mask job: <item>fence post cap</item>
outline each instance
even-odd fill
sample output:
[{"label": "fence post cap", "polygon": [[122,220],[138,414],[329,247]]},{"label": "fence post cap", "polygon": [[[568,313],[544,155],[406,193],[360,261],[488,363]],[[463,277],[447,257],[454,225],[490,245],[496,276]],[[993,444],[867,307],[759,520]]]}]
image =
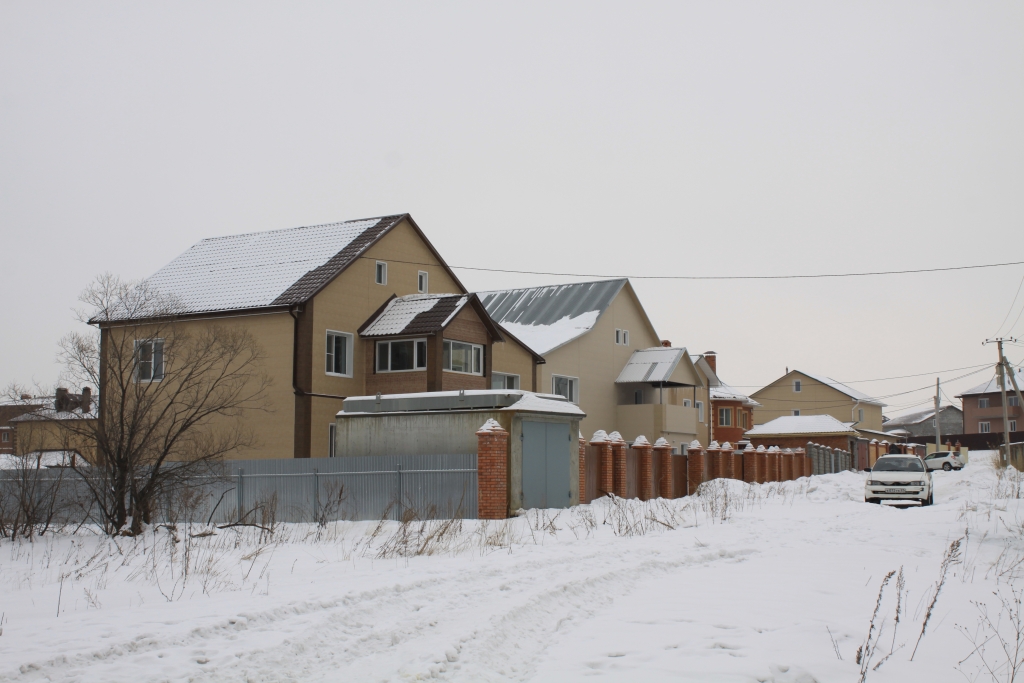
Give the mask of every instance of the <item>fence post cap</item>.
[{"label": "fence post cap", "polygon": [[618,431],[612,431],[608,436],[609,441],[625,443],[625,441],[621,435]]},{"label": "fence post cap", "polygon": [[640,435],[633,441],[632,447],[635,448],[646,446],[650,446],[651,445],[644,435]]},{"label": "fence post cap", "polygon": [[694,439],[688,446],[689,449],[698,450],[700,450],[702,447],[699,441],[700,440]]},{"label": "fence post cap", "polygon": [[663,437],[659,437],[656,441],[654,445],[656,447],[670,447],[669,442]]},{"label": "fence post cap", "polygon": [[767,451],[766,450],[764,444],[760,445],[756,448],[756,452],[762,453]]},{"label": "fence post cap", "polygon": [[477,434],[483,434],[501,432],[507,433],[501,425],[497,421],[492,418],[490,418],[478,429]]},{"label": "fence post cap", "polygon": [[607,433],[603,430],[598,429],[594,434],[591,439],[591,444],[598,443],[606,443],[609,441],[609,437]]},{"label": "fence post cap", "polygon": [[743,452],[751,452],[755,450],[752,444],[748,442],[746,446],[743,450],[745,451]]},{"label": "fence post cap", "polygon": [[712,440],[708,446],[708,450],[717,449],[721,448],[720,447],[717,441],[713,440]]},{"label": "fence post cap", "polygon": [[726,441],[721,447],[722,450],[732,450],[733,448],[732,444],[730,442]]}]

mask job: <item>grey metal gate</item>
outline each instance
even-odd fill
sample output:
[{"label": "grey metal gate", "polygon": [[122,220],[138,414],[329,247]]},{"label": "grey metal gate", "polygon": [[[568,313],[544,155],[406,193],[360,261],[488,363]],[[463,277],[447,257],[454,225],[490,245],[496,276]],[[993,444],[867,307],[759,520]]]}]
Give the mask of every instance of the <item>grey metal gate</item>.
[{"label": "grey metal gate", "polygon": [[535,422],[523,420],[522,424],[523,434],[522,442],[523,448],[523,504],[525,508],[567,508],[571,503],[569,442],[570,440],[569,425],[565,423],[555,423]]}]

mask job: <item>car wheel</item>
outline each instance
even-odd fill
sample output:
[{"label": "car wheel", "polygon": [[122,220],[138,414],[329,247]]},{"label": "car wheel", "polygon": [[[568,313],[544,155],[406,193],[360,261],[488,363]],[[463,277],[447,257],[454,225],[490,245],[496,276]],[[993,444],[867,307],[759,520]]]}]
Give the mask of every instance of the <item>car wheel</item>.
[{"label": "car wheel", "polygon": [[947,462],[942,465],[942,469],[947,472],[951,471],[953,469],[951,464]]}]

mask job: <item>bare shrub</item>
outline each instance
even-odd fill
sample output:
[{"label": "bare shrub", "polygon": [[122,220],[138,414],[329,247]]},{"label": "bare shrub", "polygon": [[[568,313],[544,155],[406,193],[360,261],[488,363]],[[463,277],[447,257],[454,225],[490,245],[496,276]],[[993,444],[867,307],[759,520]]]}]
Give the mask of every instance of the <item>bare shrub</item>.
[{"label": "bare shrub", "polygon": [[[992,593],[999,600],[1000,612],[993,618],[989,613],[988,604],[981,602],[973,602],[978,614],[977,624],[972,629],[959,625],[955,626],[973,647],[969,655],[958,663],[957,669],[970,681],[977,681],[981,675],[994,682],[1013,683],[1024,669],[1024,616],[1021,612],[1023,591],[1010,587],[1008,596],[1005,592]],[[973,672],[964,671],[963,665],[973,659],[979,663]]]}]

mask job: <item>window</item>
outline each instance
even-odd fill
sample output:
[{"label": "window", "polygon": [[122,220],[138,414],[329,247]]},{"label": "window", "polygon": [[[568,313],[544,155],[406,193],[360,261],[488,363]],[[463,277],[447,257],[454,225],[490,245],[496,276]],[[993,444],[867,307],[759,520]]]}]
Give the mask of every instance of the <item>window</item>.
[{"label": "window", "polygon": [[740,418],[741,424],[741,428],[745,430],[748,429],[748,413],[745,411],[741,411]]},{"label": "window", "polygon": [[732,425],[732,409],[728,408],[719,408],[718,413],[718,418],[719,426],[723,426],[727,427]]},{"label": "window", "polygon": [[795,416],[800,416],[801,412],[799,409],[796,409],[792,411],[792,415]]},{"label": "window", "polygon": [[552,378],[552,393],[563,396],[569,401],[573,403],[578,403],[579,399],[578,391],[579,391],[579,378],[553,375]]},{"label": "window", "polygon": [[1010,420],[1009,423],[1009,431],[1012,432],[1016,432],[1017,430],[1017,420]]},{"label": "window", "polygon": [[979,398],[978,405],[979,409],[985,409],[989,408],[990,400],[989,398]]},{"label": "window", "polygon": [[634,395],[634,404],[639,405],[643,404],[643,390],[635,390]]},{"label": "window", "polygon": [[864,410],[862,409],[858,409],[858,422],[863,422],[864,418]]},{"label": "window", "polygon": [[326,374],[352,377],[353,334],[328,330],[326,334]]},{"label": "window", "polygon": [[2,432],[2,436],[0,436],[0,439],[5,443],[10,441],[10,435],[9,431],[4,431]]},{"label": "window", "polygon": [[329,438],[328,453],[328,457],[332,458],[335,457],[335,448],[336,426],[335,422],[329,425]]},{"label": "window", "polygon": [[1014,395],[1008,397],[1008,407],[1019,407],[1019,398]]},{"label": "window", "polygon": [[427,349],[426,340],[397,340],[377,342],[377,357],[376,368],[378,372],[394,372],[420,370],[426,369]]},{"label": "window", "polygon": [[615,332],[615,344],[620,345],[622,342],[622,330],[620,329],[616,329]]},{"label": "window", "polygon": [[979,433],[990,433],[990,422],[979,422]]},{"label": "window", "polygon": [[376,261],[375,272],[375,282],[379,285],[387,285],[387,262]]},{"label": "window", "polygon": [[691,407],[691,400],[689,399],[684,399],[683,402],[683,406],[688,408]]},{"label": "window", "polygon": [[801,392],[802,390],[802,384],[801,380],[794,380],[793,385],[793,391],[797,393]]},{"label": "window", "polygon": [[164,340],[160,339],[135,341],[136,358],[135,379],[139,382],[161,381],[164,376]]},{"label": "window", "polygon": [[623,330],[623,345],[629,346],[629,331],[627,330]]},{"label": "window", "polygon": [[484,371],[483,346],[462,342],[445,340],[443,350],[443,368],[447,371],[470,374],[482,375]]},{"label": "window", "polygon": [[695,405],[698,412],[698,421],[702,423],[704,422],[704,405],[702,401],[697,401]]},{"label": "window", "polygon": [[520,375],[492,372],[492,376],[491,389],[519,390],[520,387]]},{"label": "window", "polygon": [[419,271],[417,278],[417,287],[419,293],[428,293],[428,273],[424,271]]}]

